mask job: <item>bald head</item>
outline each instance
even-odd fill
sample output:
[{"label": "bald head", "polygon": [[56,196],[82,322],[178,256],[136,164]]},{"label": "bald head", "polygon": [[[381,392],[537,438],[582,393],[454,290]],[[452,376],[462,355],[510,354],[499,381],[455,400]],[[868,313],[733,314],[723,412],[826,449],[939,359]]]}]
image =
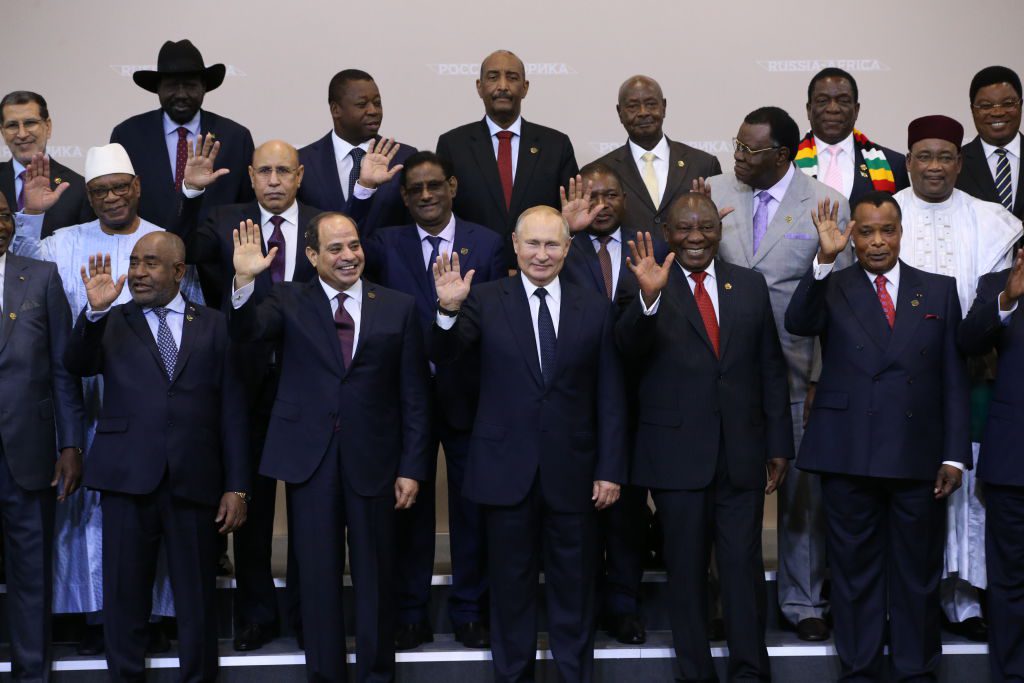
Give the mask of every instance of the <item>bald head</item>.
[{"label": "bald head", "polygon": [[478,94],[484,103],[486,115],[502,128],[508,128],[520,116],[521,102],[527,93],[530,84],[526,79],[524,63],[518,56],[507,50],[498,50],[487,56],[481,64],[480,75],[476,83]]},{"label": "bald head", "polygon": [[271,140],[262,144],[254,151],[249,173],[251,181],[257,200],[264,209],[273,214],[279,214],[288,209],[295,201],[296,195],[301,183],[304,169],[300,163],[297,149],[282,140]]},{"label": "bald head", "polygon": [[662,128],[667,104],[659,84],[652,78],[642,75],[633,75],[620,86],[616,108],[621,122],[631,140],[644,149],[651,150],[660,142],[663,136]]},{"label": "bald head", "polygon": [[144,308],[166,306],[178,294],[180,283],[185,273],[185,245],[179,236],[167,232],[159,231],[144,235],[136,244],[131,253],[128,274],[128,285],[134,302]]},{"label": "bald head", "polygon": [[618,94],[618,101],[621,104],[630,92],[635,88],[645,88],[653,91],[659,99],[663,98],[662,90],[659,83],[654,79],[649,76],[637,74],[630,77],[621,84]]}]

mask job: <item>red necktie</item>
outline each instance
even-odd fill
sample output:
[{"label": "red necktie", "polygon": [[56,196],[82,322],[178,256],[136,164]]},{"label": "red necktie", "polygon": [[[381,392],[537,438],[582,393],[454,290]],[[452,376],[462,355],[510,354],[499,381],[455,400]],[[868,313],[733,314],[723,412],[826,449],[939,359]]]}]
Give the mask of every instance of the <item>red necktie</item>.
[{"label": "red necktie", "polygon": [[177,130],[178,136],[175,169],[174,187],[175,191],[180,191],[184,177],[184,173],[187,160],[187,129],[180,126]]},{"label": "red necktie", "polygon": [[351,364],[353,352],[355,325],[354,320],[344,306],[344,301],[349,295],[342,293],[336,296],[338,305],[334,316],[334,320],[344,362],[346,370]]},{"label": "red necktie", "polygon": [[610,235],[598,236],[599,248],[597,254],[605,287],[606,295],[611,299],[613,296],[613,276],[611,260],[607,245],[611,238]]},{"label": "red necktie", "polygon": [[716,356],[719,356],[719,327],[713,304],[703,282],[708,274],[704,272],[696,272],[689,275],[695,282],[693,295],[705,326],[706,331],[714,349]]},{"label": "red necktie", "polygon": [[499,140],[497,160],[499,174],[504,195],[506,209],[510,208],[513,186],[512,157],[512,151],[511,140],[514,134],[509,131],[500,131],[496,134]]},{"label": "red necktie", "polygon": [[882,275],[878,275],[875,280],[877,295],[890,328],[894,328],[895,316],[895,307],[886,287],[887,279]]}]

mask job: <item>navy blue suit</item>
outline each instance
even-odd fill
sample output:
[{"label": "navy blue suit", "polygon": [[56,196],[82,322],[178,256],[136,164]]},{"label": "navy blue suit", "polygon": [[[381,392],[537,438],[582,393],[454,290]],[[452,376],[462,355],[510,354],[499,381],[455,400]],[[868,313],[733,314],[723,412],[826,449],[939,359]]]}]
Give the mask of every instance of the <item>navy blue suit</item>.
[{"label": "navy blue suit", "polygon": [[810,418],[798,455],[798,467],[822,474],[832,580],[832,608],[835,619],[835,640],[845,680],[878,680],[882,670],[887,613],[892,670],[901,679],[932,677],[941,655],[939,589],[945,538],[946,501],[934,499],[933,486],[943,460],[971,464],[967,368],[955,342],[961,315],[954,279],[914,269],[901,262],[894,328],[889,328],[874,286],[858,263],[818,281],[810,269],[800,282],[786,312],[786,328],[791,334],[822,337],[822,370]]},{"label": "navy blue suit", "polygon": [[430,395],[420,327],[413,298],[364,280],[359,331],[354,356],[346,369],[330,305],[318,277],[307,283],[279,283],[259,305],[251,299],[230,314],[231,332],[237,342],[269,341],[280,344],[281,376],[268,427],[260,473],[287,482],[291,528],[302,595],[301,611],[305,640],[308,681],[344,681],[346,676],[341,577],[345,569],[345,533],[347,529],[356,604],[357,681],[391,681],[394,677],[394,614],[393,585],[396,476],[429,482]]},{"label": "navy blue suit", "polygon": [[987,616],[989,623],[990,668],[992,681],[1024,680],[1024,603],[1019,588],[1024,584],[1024,470],[1020,458],[1020,425],[1024,423],[1024,390],[1019,379],[1024,375],[1024,317],[1019,308],[1011,313],[1006,324],[1002,324],[998,311],[998,298],[1006,283],[1011,270],[1007,269],[997,273],[987,274],[979,279],[976,298],[959,330],[960,347],[969,355],[983,355],[996,348],[998,354],[998,368],[977,463],[977,478],[984,483],[986,507],[986,556],[988,577]]},{"label": "navy blue suit", "polygon": [[[453,582],[449,603],[449,617],[456,626],[481,621],[486,611],[485,544],[479,507],[462,494],[470,431],[475,413],[479,378],[479,359],[471,355],[454,364],[437,367],[432,383],[434,399],[433,428],[429,454],[434,455],[440,442],[444,448],[448,477],[448,503]],[[398,617],[401,624],[415,624],[426,620],[433,569],[435,532],[435,488],[432,479],[421,491],[413,508],[398,515]],[[367,271],[374,280],[387,287],[407,293],[415,298],[417,315],[425,333],[429,330],[438,309],[432,274],[425,266],[421,237],[415,224],[377,230],[363,243],[367,258]],[[452,252],[458,254],[462,273],[475,269],[474,284],[481,284],[505,275],[501,238],[486,228],[456,218]]]},{"label": "navy blue suit", "polygon": [[431,327],[430,358],[440,366],[453,361],[466,351],[479,348],[481,366],[479,400],[471,437],[463,494],[483,506],[487,537],[501,541],[488,543],[493,661],[496,681],[532,680],[536,644],[537,580],[542,558],[545,571],[550,641],[556,664],[564,680],[591,681],[593,664],[594,562],[596,550],[596,527],[592,496],[593,481],[626,482],[624,391],[620,363],[614,347],[612,312],[605,297],[562,280],[558,336],[553,376],[547,384],[542,376],[530,307],[520,275],[473,287],[451,330]]},{"label": "navy blue suit", "polygon": [[244,395],[229,348],[226,320],[220,312],[186,302],[181,341],[173,376],[169,381],[154,337],[140,307],[131,302],[113,308],[102,319],[90,323],[82,311],[65,353],[65,364],[74,375],[103,377],[103,403],[84,476],[84,484],[102,492],[103,534],[104,626],[108,665],[115,680],[142,680],[145,669],[146,626],[151,607],[151,593],[161,537],[165,543],[178,621],[182,681],[214,681],[218,668],[215,599],[218,548],[215,518],[220,497],[228,491],[249,492],[247,425]]},{"label": "navy blue suit", "polygon": [[[360,235],[364,240],[379,228],[406,224],[411,220],[399,193],[399,175],[379,187],[369,199],[357,199],[354,195],[346,200],[342,186],[347,190],[348,178],[340,179],[332,139],[332,132],[299,150],[300,163],[304,166],[303,182],[298,191],[298,200],[309,205],[319,207],[325,211],[341,211],[352,217],[357,223]],[[389,167],[404,163],[417,149],[406,144],[401,144],[399,150]]]}]

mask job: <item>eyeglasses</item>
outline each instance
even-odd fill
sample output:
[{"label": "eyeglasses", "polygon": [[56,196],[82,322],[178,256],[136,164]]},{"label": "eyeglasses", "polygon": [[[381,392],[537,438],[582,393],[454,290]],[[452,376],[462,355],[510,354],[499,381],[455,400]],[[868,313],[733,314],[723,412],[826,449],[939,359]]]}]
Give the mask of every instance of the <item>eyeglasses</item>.
[{"label": "eyeglasses", "polygon": [[0,222],[10,224],[14,224],[14,214],[10,213],[0,213]]},{"label": "eyeglasses", "polygon": [[292,178],[297,173],[297,169],[283,166],[269,167],[271,166],[262,166],[254,170],[254,171],[257,176],[264,180],[269,180],[275,172],[279,178],[285,180]]},{"label": "eyeglasses", "polygon": [[128,182],[106,187],[89,188],[88,191],[91,198],[95,200],[104,200],[110,192],[117,196],[125,196],[130,192],[133,181]]},{"label": "eyeglasses", "polygon": [[754,150],[734,137],[733,139],[734,151],[748,157],[774,149],[779,149],[781,145],[773,145],[769,147]]},{"label": "eyeglasses", "polygon": [[981,103],[971,105],[974,110],[984,113],[988,113],[993,111],[996,109],[1001,109],[1007,111],[1012,111],[1021,105],[1021,99],[1016,99],[1014,100],[1007,100],[1000,103],[981,102]]},{"label": "eyeglasses", "polygon": [[405,186],[406,193],[410,195],[416,195],[420,194],[425,190],[430,194],[439,194],[448,184],[447,180],[443,181],[431,180],[433,181],[428,181]]},{"label": "eyeglasses", "polygon": [[2,127],[5,134],[10,136],[17,135],[23,127],[25,131],[33,134],[39,130],[43,122],[41,119],[26,119],[28,120],[18,121],[13,120],[5,122]]}]

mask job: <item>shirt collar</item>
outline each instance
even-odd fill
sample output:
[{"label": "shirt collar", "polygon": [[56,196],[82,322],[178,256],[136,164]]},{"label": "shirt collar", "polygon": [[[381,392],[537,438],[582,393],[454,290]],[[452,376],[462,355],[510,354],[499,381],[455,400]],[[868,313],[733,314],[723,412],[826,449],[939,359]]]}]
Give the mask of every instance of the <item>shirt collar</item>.
[{"label": "shirt collar", "polygon": [[[180,290],[169,303],[163,307],[175,313],[184,314],[185,310],[185,302]],[[155,310],[156,307],[143,308],[143,313],[147,314]]]},{"label": "shirt collar", "polygon": [[[1020,159],[1021,142],[1021,137],[1018,133],[1010,143],[1001,148],[1008,150],[1007,151],[1008,153]],[[986,142],[982,138],[981,142],[986,158],[990,158],[995,154],[995,150],[999,148]]]},{"label": "shirt collar", "polygon": [[774,185],[766,190],[755,191],[755,195],[762,191],[767,191],[777,203],[781,203],[786,193],[795,173],[795,166],[791,163],[785,175]]},{"label": "shirt collar", "polygon": [[175,133],[179,127],[185,127],[190,134],[194,137],[198,137],[200,130],[200,121],[201,109],[193,117],[189,122],[182,124],[173,121],[165,111],[163,114],[163,126],[165,137]]},{"label": "shirt collar", "polygon": [[[443,241],[450,243],[454,243],[455,225],[455,217],[453,213],[448,223],[437,235]],[[432,235],[417,224],[417,230],[421,242],[422,242]]]},{"label": "shirt collar", "polygon": [[4,279],[6,269],[7,251],[5,251],[0,257],[0,283]]},{"label": "shirt collar", "polygon": [[287,223],[298,226],[298,206],[297,202],[293,200],[292,204],[286,209],[278,214],[274,214],[265,209],[262,205],[259,205],[261,218],[261,226],[265,226],[269,222],[271,217],[275,215],[279,215],[284,218]]},{"label": "shirt collar", "polygon": [[638,165],[642,160],[641,157],[649,151],[654,153],[657,159],[667,161],[670,153],[667,138],[663,135],[660,141],[650,150],[646,150],[631,140],[627,141],[634,160]]},{"label": "shirt collar", "polygon": [[488,117],[484,117],[487,124],[490,136],[493,137],[500,131],[505,130],[512,132],[515,137],[521,137],[521,132],[522,118],[520,115],[509,127],[504,129],[499,126]]},{"label": "shirt collar", "polygon": [[[559,303],[561,294],[560,279],[557,275],[555,279],[544,287],[547,294],[555,303]],[[524,273],[520,273],[521,280],[525,289],[528,301],[534,294],[538,287],[532,283]]]},{"label": "shirt collar", "polygon": [[[854,144],[853,133],[851,132],[847,137],[835,145],[841,149],[843,153],[847,155],[846,158],[851,160],[852,164],[854,149]],[[820,157],[821,152],[829,147],[834,146],[825,142],[816,136],[813,136],[816,149],[818,150],[818,154]]]},{"label": "shirt collar", "polygon": [[363,286],[362,279],[358,280],[345,291],[338,290],[326,283],[323,279],[318,277],[319,282],[328,300],[332,300],[339,294],[346,294],[361,306]]},{"label": "shirt collar", "polygon": [[[900,261],[897,260],[896,264],[888,271],[882,274],[886,279],[897,290],[899,289],[900,271]],[[862,268],[863,271],[872,285],[875,286],[875,278],[878,276]]]},{"label": "shirt collar", "polygon": [[[18,177],[23,171],[27,170],[25,166],[12,156],[11,160],[13,165],[14,178],[18,179]],[[44,154],[45,158],[49,159],[49,154]]]},{"label": "shirt collar", "polygon": [[[616,229],[608,235],[611,238],[608,242],[617,242],[621,243],[621,227]],[[592,242],[596,247],[599,243],[599,236],[595,234],[589,233],[588,234],[590,237]]]},{"label": "shirt collar", "polygon": [[[336,132],[332,131],[331,136],[335,154],[335,158],[339,161],[347,157],[355,146],[339,137]],[[367,152],[370,144],[373,139],[371,138],[359,144],[358,147]]]},{"label": "shirt collar", "polygon": [[[708,275],[705,281],[709,280],[713,282],[716,282],[715,260],[713,258],[708,267],[703,271]],[[694,271],[690,271],[681,265],[683,264],[676,262],[687,278],[690,278]]]}]

